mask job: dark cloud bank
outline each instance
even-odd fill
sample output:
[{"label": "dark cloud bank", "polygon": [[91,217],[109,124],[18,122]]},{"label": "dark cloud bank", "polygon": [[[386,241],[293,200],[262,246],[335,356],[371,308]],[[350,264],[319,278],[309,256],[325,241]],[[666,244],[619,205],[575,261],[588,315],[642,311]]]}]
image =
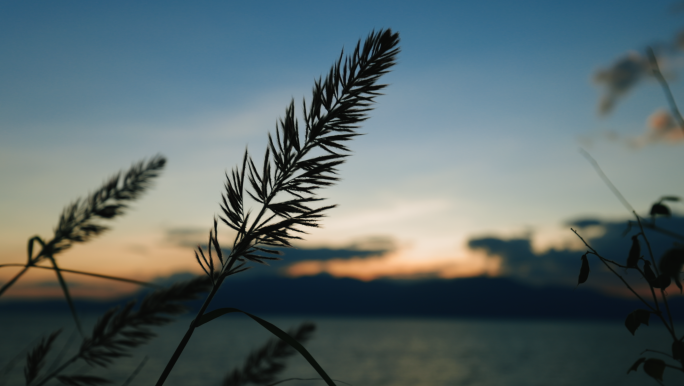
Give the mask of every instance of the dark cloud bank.
[{"label": "dark cloud bank", "polygon": [[[381,255],[384,250],[332,249],[302,250],[288,250],[283,261],[275,263],[275,267],[256,267],[249,272],[227,280],[212,304],[212,308],[235,307],[261,315],[285,314],[308,316],[362,316],[447,317],[545,319],[623,319],[633,310],[644,307],[637,301],[627,298],[615,298],[600,292],[598,288],[619,287],[619,281],[599,265],[598,259],[589,259],[592,270],[587,283],[575,289],[582,251],[552,249],[542,253],[535,253],[531,247],[531,238],[501,239],[494,236],[471,239],[468,246],[501,257],[504,276],[496,278],[482,277],[460,279],[380,280],[366,282],[350,279],[338,279],[325,275],[309,277],[289,278],[276,273],[295,261]],[[568,224],[579,231],[596,235],[585,239],[605,257],[621,262],[626,259],[630,245],[630,236],[638,231],[633,227],[626,235],[627,221],[611,222],[585,218]],[[63,301],[25,302],[3,301],[0,305],[0,311],[38,310],[69,312]],[[657,257],[673,245],[672,239],[657,233],[647,231]],[[659,220],[659,226],[684,234],[684,217],[675,217]],[[78,304],[79,309],[100,312],[115,303],[88,302],[80,300]],[[684,297],[671,298],[676,317],[684,317]],[[190,274],[181,274],[159,281],[170,283]],[[598,237],[596,229],[602,229],[604,233]],[[673,294],[676,289],[673,285],[668,291]]]}]

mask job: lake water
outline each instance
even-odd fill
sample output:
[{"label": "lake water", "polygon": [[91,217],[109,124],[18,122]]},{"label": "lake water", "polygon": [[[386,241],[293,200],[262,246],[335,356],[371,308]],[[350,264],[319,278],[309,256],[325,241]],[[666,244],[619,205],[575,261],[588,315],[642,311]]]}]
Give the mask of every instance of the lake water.
[{"label": "lake water", "polygon": [[[578,322],[412,319],[326,318],[294,318],[272,317],[267,319],[285,330],[306,320],[316,322],[317,330],[313,339],[305,345],[332,378],[355,386],[368,385],[470,385],[474,386],[591,385],[658,385],[642,372],[626,374],[627,370],[645,348],[670,352],[664,330],[654,318],[651,327],[641,327],[633,337],[620,322]],[[222,378],[236,366],[240,366],[251,349],[259,346],[269,338],[270,334],[249,318],[231,313],[197,329],[166,385],[220,385]],[[158,330],[160,336],[147,345],[135,350],[133,358],[123,358],[107,369],[91,369],[88,374],[108,377],[120,386],[146,356],[150,357],[131,385],[153,385],[191,320],[187,317]],[[54,329],[65,326],[65,332],[57,342],[54,358],[73,332],[72,322],[68,314],[49,317],[44,315],[25,314],[0,316],[0,367],[4,366],[30,344]],[[313,378],[318,376],[303,359],[297,356],[288,361],[288,369],[279,379],[292,377]],[[23,385],[24,353],[9,373],[2,375],[1,385]],[[665,384],[684,384],[684,377],[674,371],[665,371]],[[78,362],[65,373],[78,373],[89,370],[87,365]],[[283,385],[324,385],[319,381],[290,381]],[[92,326],[96,317],[86,317],[86,324]],[[51,366],[51,357],[46,366]]]}]

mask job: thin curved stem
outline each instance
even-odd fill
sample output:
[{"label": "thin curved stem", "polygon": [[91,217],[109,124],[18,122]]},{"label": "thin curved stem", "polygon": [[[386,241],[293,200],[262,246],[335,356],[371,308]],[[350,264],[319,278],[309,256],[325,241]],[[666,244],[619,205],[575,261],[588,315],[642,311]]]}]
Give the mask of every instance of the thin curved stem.
[{"label": "thin curved stem", "polygon": [[652,264],[653,264],[653,268],[655,271],[657,276],[660,274],[659,270],[656,264],[650,243],[647,238],[645,233],[639,216],[637,215],[635,211],[632,211],[632,212],[636,218],[643,238],[647,246]]},{"label": "thin curved stem", "polygon": [[618,277],[634,295],[653,311],[656,312],[658,311],[646,301],[630,286],[628,282],[609,265],[606,260],[579,235],[577,231],[572,228],[571,229],[591,251],[591,253],[598,257],[610,271]]},{"label": "thin curved stem", "polygon": [[[653,287],[649,282],[649,287],[655,304],[656,308],[658,314],[661,314],[661,312],[657,298]],[[643,271],[637,266],[636,268],[641,275],[644,280],[648,281],[646,278],[644,271]]]},{"label": "thin curved stem", "polygon": [[[647,228],[660,233],[680,240],[684,240],[684,235],[679,234],[668,230],[657,226],[652,223],[646,221],[643,223],[643,227]],[[629,221],[630,225],[633,221]]]},{"label": "thin curved stem", "polygon": [[[89,276],[124,282],[146,286],[154,287],[158,288],[162,288],[162,286],[152,283],[134,280],[130,279],[107,275],[93,273],[87,272],[82,271],[59,268],[60,271],[70,273]],[[7,267],[25,267],[27,266],[24,264],[13,263],[15,264],[1,264],[0,268]],[[48,267],[36,265],[33,265],[32,268],[37,268],[41,269],[54,270],[54,267]]]},{"label": "thin curved stem", "polygon": [[[670,309],[664,289],[660,287],[661,297],[664,304],[668,315],[668,319],[670,323],[669,327],[661,315],[661,318],[671,334],[674,340],[677,340],[673,318]],[[660,274],[659,270],[655,262],[654,256],[651,247],[650,243],[644,232],[643,226],[638,215],[634,211],[633,213],[637,220],[642,236],[646,243],[655,270],[658,275]],[[653,286],[649,284],[653,292]]]},{"label": "thin curved stem", "polygon": [[[25,267],[0,289],[0,296],[14,284],[30,267],[35,267],[36,265],[43,258],[48,256],[44,254],[49,246],[53,245],[54,240],[50,241],[47,245],[43,242],[41,238],[36,236],[29,240],[29,253],[28,260],[27,264],[21,265],[16,265]],[[31,255],[32,251],[32,244],[34,240],[40,243],[42,247],[40,252],[36,256],[34,259]]]},{"label": "thin curved stem", "polygon": [[670,331],[674,340],[677,340],[672,314],[670,310],[669,304],[667,301],[666,295],[663,289],[661,287],[660,292],[661,290],[661,296],[665,305],[666,310],[668,314],[669,322],[670,320],[671,329]]},{"label": "thin curved stem", "polygon": [[[204,313],[208,307],[221,285],[226,276],[220,275],[212,289],[202,305],[195,318],[191,322],[187,330],[159,378],[156,384],[158,386],[163,385],[188,343],[196,328],[196,324],[200,317],[204,315]],[[230,258],[228,271],[232,266],[237,258]]]},{"label": "thin curved stem", "polygon": [[681,114],[678,108],[670,88],[667,82],[661,72],[656,58],[653,50],[650,46],[647,49],[647,54],[652,67],[653,74],[662,86],[664,92],[670,106],[670,108],[680,128],[684,131],[684,119]]},{"label": "thin curved stem", "polygon": [[633,208],[611,181],[603,171],[595,159],[584,149],[580,148],[580,152],[587,160],[593,167],[599,176],[609,188],[614,195],[615,195],[625,208],[631,212],[635,212]]},{"label": "thin curved stem", "polygon": [[19,272],[8,282],[1,288],[0,289],[0,296],[8,289],[28,270],[30,266],[28,265],[19,265],[25,267]]}]

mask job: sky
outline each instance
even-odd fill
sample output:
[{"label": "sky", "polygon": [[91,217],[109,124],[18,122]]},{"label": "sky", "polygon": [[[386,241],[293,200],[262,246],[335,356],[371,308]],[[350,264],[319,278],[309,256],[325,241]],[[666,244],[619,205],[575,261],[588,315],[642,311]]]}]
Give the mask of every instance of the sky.
[{"label": "sky", "polygon": [[[267,136],[293,97],[298,105],[309,96],[315,79],[326,73],[343,48],[349,49],[374,29],[390,28],[401,35],[399,63],[381,80],[388,85],[361,131],[365,134],[350,143],[353,154],[340,169],[341,182],[320,194],[337,207],[297,247],[304,251],[328,251],[317,258],[313,252],[286,265],[286,273],[293,276],[323,273],[366,280],[387,277],[461,277],[511,274],[505,255],[481,240],[527,240],[531,254],[544,257],[554,250],[577,252],[577,268],[582,248],[567,224],[590,217],[612,225],[630,216],[579,151],[587,150],[637,211],[644,214],[661,195],[681,195],[682,135],[677,131],[660,87],[649,74],[643,51],[649,45],[655,48],[676,99],[682,100],[684,89],[679,79],[684,61],[676,39],[684,27],[684,9],[679,2],[615,1],[366,2],[258,1],[243,3],[211,1],[181,2],[35,2],[0,2],[0,232],[0,265],[26,261],[26,241],[35,234],[49,240],[63,207],[99,187],[106,178],[140,160],[162,153],[169,161],[154,186],[121,217],[109,223],[112,229],[89,243],[73,247],[58,256],[61,267],[148,280],[188,271],[200,273],[191,246],[204,242],[219,208],[225,173],[239,163],[246,146],[258,158],[265,149]],[[6,296],[43,296],[55,290],[53,273],[32,270]],[[76,296],[109,296],[138,288],[70,275],[89,286],[75,287]],[[0,283],[13,275],[17,268],[0,268]],[[229,232],[224,229],[218,235],[229,245]],[[673,211],[681,213],[681,204],[673,204]]]}]

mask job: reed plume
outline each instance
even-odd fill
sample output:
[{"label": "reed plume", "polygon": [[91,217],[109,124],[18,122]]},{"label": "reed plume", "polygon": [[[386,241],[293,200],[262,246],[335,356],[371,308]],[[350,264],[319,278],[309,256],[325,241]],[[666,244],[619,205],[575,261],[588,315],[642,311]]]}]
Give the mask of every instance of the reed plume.
[{"label": "reed plume", "polygon": [[[246,150],[241,165],[227,175],[221,206],[221,221],[236,232],[229,256],[223,257],[216,232],[216,219],[209,237],[209,258],[205,257],[201,247],[195,257],[209,277],[214,277],[215,267],[219,267],[212,289],[157,382],[161,386],[167,378],[197,326],[225,313],[243,311],[227,308],[220,312],[212,311],[211,315],[204,314],[227,274],[234,273],[234,264],[249,262],[266,263],[270,260],[279,259],[280,252],[273,247],[291,247],[291,240],[299,240],[305,232],[302,228],[317,226],[324,213],[336,205],[313,206],[323,198],[316,196],[316,191],[337,181],[337,167],[344,162],[348,152],[346,142],[357,136],[360,123],[367,119],[374,100],[387,85],[376,83],[397,61],[399,35],[388,29],[370,33],[363,44],[359,40],[352,54],[345,57],[343,51],[326,76],[315,81],[309,106],[302,101],[303,131],[295,114],[294,99],[286,109],[285,116],[276,122],[275,138],[270,133],[262,165],[258,168]],[[335,384],[300,344],[298,349],[330,386]],[[253,216],[251,210],[245,208],[245,197],[249,197],[258,203],[258,212]],[[211,252],[213,248],[220,263],[214,264]]]},{"label": "reed plume", "polygon": [[[30,267],[35,265],[45,259],[51,259],[58,253],[70,247],[77,242],[85,242],[110,228],[98,222],[103,219],[108,220],[123,214],[128,202],[136,199],[150,186],[151,180],[158,176],[167,161],[163,156],[157,155],[147,162],[141,161],[133,165],[121,179],[121,172],[114,175],[97,190],[90,194],[85,200],[78,199],[64,209],[60,216],[58,224],[54,231],[54,237],[46,243],[38,236],[31,238],[28,245],[28,260],[24,269],[0,289],[0,296]],[[42,248],[34,258],[33,253],[34,242],[38,242]]]},{"label": "reed plume", "polygon": [[[89,336],[83,339],[78,352],[62,363],[53,371],[43,376],[34,386],[39,386],[54,378],[68,385],[94,385],[110,382],[103,378],[82,374],[65,375],[61,373],[70,365],[79,360],[83,360],[92,367],[106,367],[117,358],[130,356],[130,350],[146,343],[157,335],[148,328],[163,325],[173,321],[172,317],[185,313],[188,308],[182,303],[199,298],[200,293],[208,292],[211,288],[211,281],[204,275],[191,280],[174,284],[168,288],[157,290],[147,295],[140,303],[139,307],[135,309],[136,301],[131,301],[121,308],[115,307],[110,309],[101,316]],[[42,363],[58,333],[54,332],[47,340],[41,341],[27,356],[27,363],[25,369],[26,384],[30,386],[39,375]]]},{"label": "reed plume", "polygon": [[29,384],[37,377],[44,364],[47,355],[55,339],[61,333],[61,329],[51,333],[47,339],[43,338],[39,344],[30,352],[28,353],[24,372],[26,383]]},{"label": "reed plume", "polygon": [[[135,164],[122,176],[121,172],[117,173],[108,180],[98,189],[83,200],[78,199],[66,207],[61,214],[52,239],[46,242],[38,236],[31,237],[28,242],[28,259],[22,270],[0,288],[0,297],[8,289],[31,267],[54,270],[79,332],[83,335],[81,324],[78,317],[65,280],[54,256],[78,242],[85,242],[109,229],[99,221],[104,220],[109,220],[121,215],[128,206],[128,202],[137,199],[150,186],[151,182],[159,173],[166,163],[166,159],[162,155],[158,155],[146,162],[142,161]],[[150,284],[134,280],[71,270],[64,270],[69,272],[145,285]],[[33,257],[33,249],[36,242],[43,248]],[[36,265],[44,260],[49,260],[50,267]],[[6,264],[1,267],[14,266],[18,264]]]},{"label": "reed plume", "polygon": [[97,190],[90,194],[85,200],[78,199],[64,209],[61,215],[52,240],[47,243],[42,253],[52,256],[68,248],[75,242],[84,242],[109,229],[97,221],[103,219],[111,219],[122,214],[127,207],[127,203],[136,199],[149,187],[152,180],[159,175],[160,170],[164,167],[166,160],[163,156],[158,155],[146,162],[141,161],[133,165],[122,178],[120,172],[114,175]]}]

